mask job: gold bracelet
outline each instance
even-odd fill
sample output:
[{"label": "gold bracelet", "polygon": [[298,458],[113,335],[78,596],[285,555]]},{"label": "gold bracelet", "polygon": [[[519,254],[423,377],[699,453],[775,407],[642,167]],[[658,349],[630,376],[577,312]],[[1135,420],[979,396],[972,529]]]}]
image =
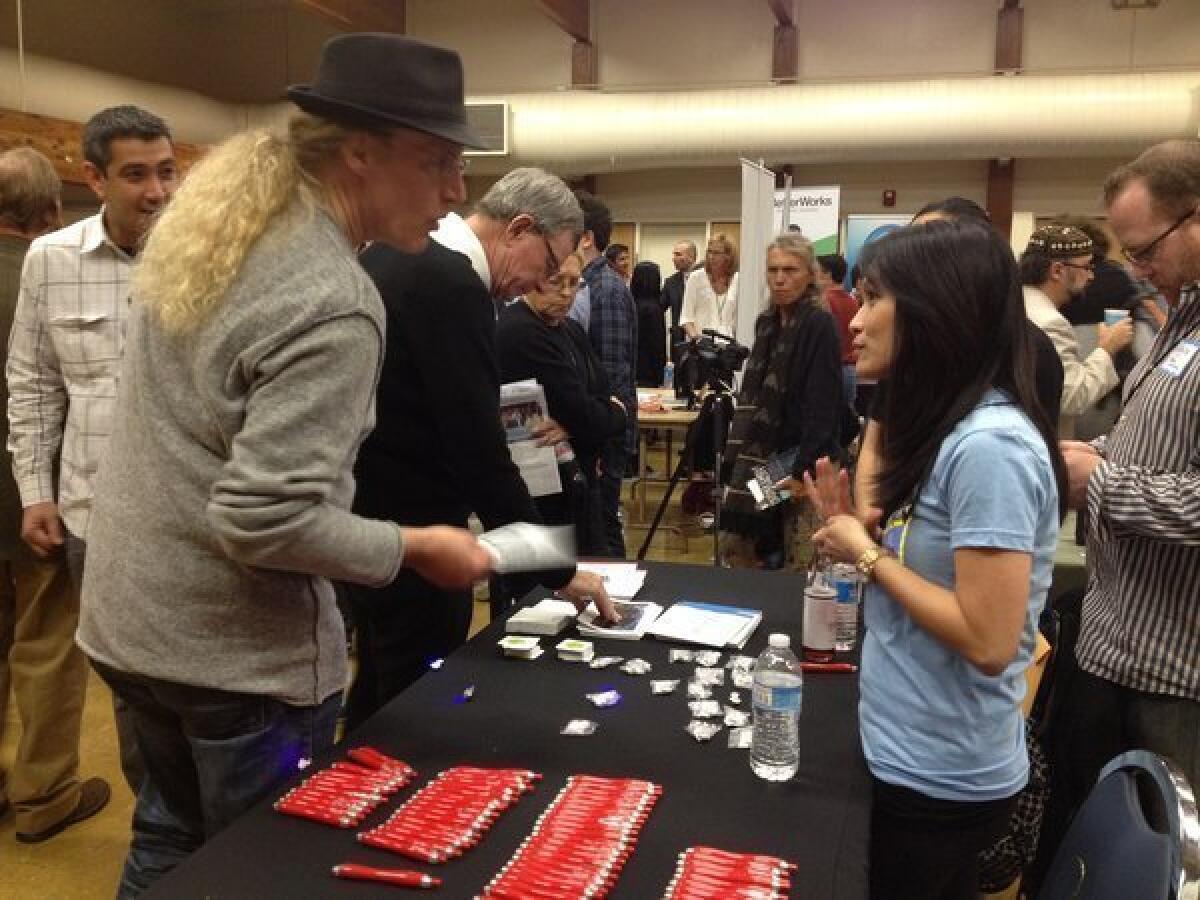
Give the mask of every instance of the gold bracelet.
[{"label": "gold bracelet", "polygon": [[882,556],[882,552],[880,548],[876,546],[872,546],[861,554],[855,564],[857,571],[868,581],[874,581],[876,565]]}]

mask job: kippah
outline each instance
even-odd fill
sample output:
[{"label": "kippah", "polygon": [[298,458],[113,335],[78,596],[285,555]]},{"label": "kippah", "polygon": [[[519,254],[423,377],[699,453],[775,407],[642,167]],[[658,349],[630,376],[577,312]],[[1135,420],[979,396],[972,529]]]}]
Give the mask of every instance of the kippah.
[{"label": "kippah", "polygon": [[1082,231],[1074,227],[1056,224],[1040,225],[1031,235],[1026,250],[1035,250],[1052,257],[1073,257],[1093,253],[1094,244],[1091,238]]}]

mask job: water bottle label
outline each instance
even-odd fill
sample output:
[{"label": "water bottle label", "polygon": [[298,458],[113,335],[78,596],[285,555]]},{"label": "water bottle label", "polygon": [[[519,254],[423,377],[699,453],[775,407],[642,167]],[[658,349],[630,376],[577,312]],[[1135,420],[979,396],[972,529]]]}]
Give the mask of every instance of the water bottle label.
[{"label": "water bottle label", "polygon": [[802,699],[802,687],[772,687],[756,684],[753,688],[753,703],[755,707],[761,708],[773,711],[800,712]]}]

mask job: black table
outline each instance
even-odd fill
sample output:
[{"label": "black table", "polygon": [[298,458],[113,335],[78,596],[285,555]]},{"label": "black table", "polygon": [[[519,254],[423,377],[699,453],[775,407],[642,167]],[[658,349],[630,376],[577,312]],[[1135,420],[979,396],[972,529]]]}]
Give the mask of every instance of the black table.
[{"label": "black table", "polygon": [[[328,873],[335,863],[351,861],[432,872],[446,882],[432,897],[474,897],[509,857],[571,773],[647,778],[665,787],[611,896],[617,898],[659,898],[673,871],[677,853],[692,844],[776,855],[798,863],[793,898],[865,898],[870,787],[857,733],[857,677],[843,674],[807,676],[800,727],[800,766],[796,778],[782,785],[763,782],[750,772],[747,750],[728,750],[724,728],[710,743],[699,744],[683,730],[690,718],[684,686],[693,666],[668,663],[668,644],[654,641],[597,641],[598,654],[644,657],[655,666],[650,676],[629,677],[614,668],[598,670],[556,660],[552,647],[560,638],[542,639],[548,653],[534,662],[502,658],[495,646],[503,626],[494,624],[373,717],[316,766],[342,757],[347,747],[368,743],[417,767],[420,777],[354,830],[341,830],[275,813],[268,803],[259,804],[158,884],[152,896],[178,898],[358,897],[404,895],[392,886],[337,880]],[[538,788],[504,813],[479,846],[445,865],[427,866],[356,843],[354,833],[380,822],[438,771],[457,764],[527,767],[546,775]],[[764,621],[742,654],[758,655],[771,631],[786,631],[799,646],[803,582],[800,576],[648,563],[649,577],[639,598],[666,604],[683,597],[763,608]],[[573,717],[597,720],[600,729],[591,737],[562,737],[559,729]],[[583,694],[612,687],[623,693],[617,707],[597,710]],[[671,677],[686,679],[674,695],[652,696],[648,680]],[[474,699],[464,703],[458,697],[467,685],[475,685]],[[750,709],[750,691],[742,691],[742,709]],[[724,702],[729,687],[715,694]]]}]

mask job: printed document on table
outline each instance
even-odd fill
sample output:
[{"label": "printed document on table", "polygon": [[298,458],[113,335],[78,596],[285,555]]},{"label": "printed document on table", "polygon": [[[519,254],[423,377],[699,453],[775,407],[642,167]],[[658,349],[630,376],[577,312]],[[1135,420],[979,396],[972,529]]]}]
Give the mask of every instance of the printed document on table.
[{"label": "printed document on table", "polygon": [[743,647],[762,619],[761,610],[694,601],[680,601],[671,606],[648,628],[648,633],[661,639],[697,644],[718,648],[726,647],[737,648]]},{"label": "printed document on table", "polygon": [[636,563],[615,563],[581,562],[578,566],[579,571],[586,571],[597,575],[603,580],[605,588],[611,598],[628,600],[634,598],[645,583],[647,572],[639,569]]},{"label": "printed document on table", "polygon": [[557,455],[554,447],[539,447],[533,437],[534,429],[549,417],[544,391],[535,379],[502,384],[500,396],[500,416],[511,456],[529,490],[531,496],[540,497],[562,492],[563,486],[559,475]]}]

